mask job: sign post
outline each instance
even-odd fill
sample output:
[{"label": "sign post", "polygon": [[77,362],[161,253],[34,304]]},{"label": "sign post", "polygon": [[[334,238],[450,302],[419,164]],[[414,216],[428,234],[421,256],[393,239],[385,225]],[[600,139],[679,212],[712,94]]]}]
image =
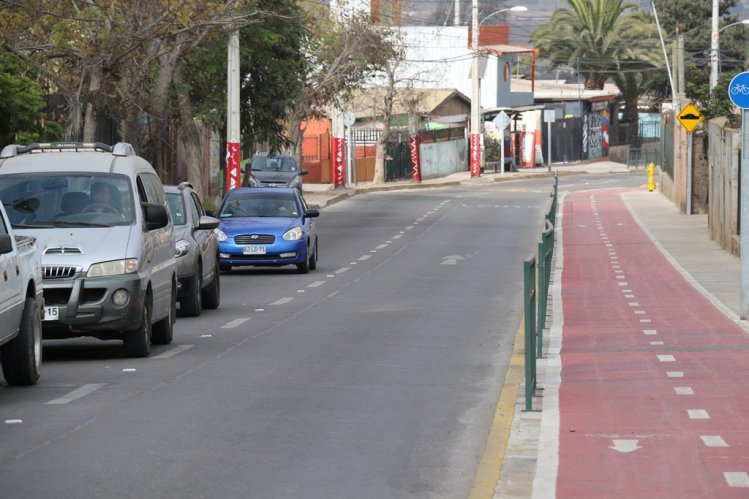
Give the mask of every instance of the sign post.
[{"label": "sign post", "polygon": [[504,111],[500,111],[500,113],[494,118],[493,122],[500,132],[500,169],[501,175],[504,175],[505,168],[504,167],[505,154],[504,139],[504,133],[506,128],[510,123],[510,118]]},{"label": "sign post", "polygon": [[682,125],[688,131],[687,144],[687,159],[686,204],[685,211],[687,215],[692,215],[692,209],[691,203],[692,193],[692,133],[696,128],[704,119],[704,117],[699,110],[690,102],[682,109],[677,118]]},{"label": "sign post", "polygon": [[545,109],[544,112],[544,119],[547,123],[547,159],[548,171],[551,171],[551,123],[555,122],[556,118],[556,109]]},{"label": "sign post", "polygon": [[[740,319],[747,319],[749,315],[749,172],[747,168],[741,168],[740,177],[740,191],[741,195],[740,204],[740,280],[741,284],[740,311]],[[747,125],[749,121],[749,72],[741,72],[730,81],[728,92],[730,100],[741,109],[742,121],[742,131],[741,164],[749,164],[749,137],[747,137]]]},{"label": "sign post", "polygon": [[350,184],[351,183],[358,184],[357,173],[353,171],[352,162],[352,142],[351,138],[352,132],[351,128],[355,121],[355,115],[351,111],[343,113],[343,123],[345,127],[346,155],[346,176]]}]

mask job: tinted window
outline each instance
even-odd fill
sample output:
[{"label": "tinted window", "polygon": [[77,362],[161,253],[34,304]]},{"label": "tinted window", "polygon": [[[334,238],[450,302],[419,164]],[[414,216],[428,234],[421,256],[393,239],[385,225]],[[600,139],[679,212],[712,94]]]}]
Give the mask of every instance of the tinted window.
[{"label": "tinted window", "polygon": [[285,194],[265,193],[261,194],[247,193],[230,193],[223,203],[218,214],[219,218],[264,217],[299,217],[301,210],[293,194]]},{"label": "tinted window", "polygon": [[21,227],[44,228],[66,226],[96,226],[129,225],[134,221],[134,203],[130,180],[127,176],[114,174],[51,173],[47,172],[42,174],[4,175],[0,176],[0,197],[12,224]]},{"label": "tinted window", "polygon": [[142,174],[138,176],[140,178],[147,197],[147,202],[158,204],[166,205],[165,193],[161,183],[157,175],[151,174]]},{"label": "tinted window", "polygon": [[186,225],[186,217],[185,206],[183,196],[181,193],[167,193],[167,199],[168,205],[173,222],[176,225]]}]

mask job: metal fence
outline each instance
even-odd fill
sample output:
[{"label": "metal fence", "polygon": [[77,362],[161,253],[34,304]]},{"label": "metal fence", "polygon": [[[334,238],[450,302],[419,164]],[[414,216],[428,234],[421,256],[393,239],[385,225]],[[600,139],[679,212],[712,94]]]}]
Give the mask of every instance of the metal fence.
[{"label": "metal fence", "polygon": [[537,359],[543,356],[543,332],[546,327],[548,297],[552,273],[552,263],[554,250],[556,214],[558,207],[558,173],[554,178],[554,182],[549,207],[544,220],[544,228],[541,235],[541,240],[538,244],[538,254],[529,256],[524,262],[525,355],[525,393],[526,411],[532,411],[532,401],[536,387],[536,367]]}]

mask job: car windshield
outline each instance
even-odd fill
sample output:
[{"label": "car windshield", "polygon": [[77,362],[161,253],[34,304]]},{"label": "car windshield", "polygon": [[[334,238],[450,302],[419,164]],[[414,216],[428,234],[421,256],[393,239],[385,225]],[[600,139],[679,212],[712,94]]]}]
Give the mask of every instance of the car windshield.
[{"label": "car windshield", "polygon": [[257,156],[252,160],[251,169],[254,171],[288,172],[296,172],[297,170],[296,164],[293,158],[286,156]]},{"label": "car windshield", "polygon": [[105,227],[117,225],[131,225],[135,221],[133,196],[128,177],[114,174],[66,173],[55,174],[48,172],[41,174],[0,175],[0,196],[12,225],[18,227],[50,228],[55,227]]},{"label": "car windshield", "polygon": [[186,225],[186,214],[183,195],[180,193],[167,193],[167,199],[170,212],[174,225]]},{"label": "car windshield", "polygon": [[289,194],[273,194],[231,193],[222,205],[218,215],[219,218],[264,217],[291,217],[296,218],[300,216],[300,210],[293,195]]}]

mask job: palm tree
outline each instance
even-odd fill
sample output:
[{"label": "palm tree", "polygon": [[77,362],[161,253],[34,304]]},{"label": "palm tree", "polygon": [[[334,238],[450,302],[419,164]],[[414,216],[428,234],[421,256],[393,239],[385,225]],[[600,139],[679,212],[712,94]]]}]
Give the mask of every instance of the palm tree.
[{"label": "palm tree", "polygon": [[637,10],[638,3],[620,0],[566,0],[568,7],[556,10],[548,22],[536,28],[531,36],[531,41],[539,50],[540,56],[548,60],[552,68],[565,65],[578,69],[579,73],[585,77],[585,89],[602,89],[605,81],[611,74],[636,61],[651,61],[656,50],[657,30],[651,18],[642,11]]}]

